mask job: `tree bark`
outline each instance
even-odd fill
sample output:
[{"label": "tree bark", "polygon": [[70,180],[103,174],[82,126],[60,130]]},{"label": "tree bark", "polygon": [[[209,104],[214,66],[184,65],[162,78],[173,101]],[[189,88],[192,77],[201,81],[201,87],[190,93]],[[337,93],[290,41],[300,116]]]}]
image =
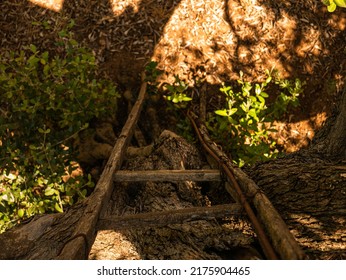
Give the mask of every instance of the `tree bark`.
[{"label": "tree bark", "polygon": [[276,160],[258,164],[245,170],[269,198],[280,213],[296,238],[309,257],[313,259],[346,259],[346,132],[346,94],[344,90],[334,116],[328,119],[326,124],[317,134],[311,146],[298,152]]},{"label": "tree bark", "polygon": [[311,147],[312,153],[314,152],[320,154],[325,158],[327,157],[336,159],[345,160],[346,158],[346,86],[345,86],[341,95],[333,116],[329,118],[326,124],[319,132],[314,139]]},{"label": "tree bark", "polygon": [[309,257],[313,259],[345,258],[346,240],[346,229],[345,225],[346,207],[346,173],[345,162],[333,163],[310,156],[307,158],[297,153],[296,155],[291,157],[257,165],[257,166],[248,170],[248,172],[272,202],[285,221],[298,242]]}]

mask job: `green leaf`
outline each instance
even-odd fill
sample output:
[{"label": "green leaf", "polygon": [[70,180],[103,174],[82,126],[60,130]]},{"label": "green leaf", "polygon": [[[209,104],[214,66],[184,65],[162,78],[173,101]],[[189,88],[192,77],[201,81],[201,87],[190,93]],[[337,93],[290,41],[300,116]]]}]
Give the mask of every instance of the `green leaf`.
[{"label": "green leaf", "polygon": [[248,115],[252,117],[257,121],[259,121],[258,116],[257,118],[256,110],[255,109],[251,109],[248,111]]},{"label": "green leaf", "polygon": [[39,58],[38,58],[34,55],[32,55],[28,60],[28,64],[30,64],[30,66],[36,66],[37,64],[40,60]]},{"label": "green leaf", "polygon": [[235,113],[236,113],[238,109],[236,108],[231,108],[233,109],[229,110],[228,114],[229,112],[229,116],[231,116]]},{"label": "green leaf", "polygon": [[259,95],[261,92],[261,86],[258,84],[256,84],[255,87],[255,91],[256,95]]},{"label": "green leaf", "polygon": [[81,197],[84,198],[85,198],[87,194],[87,190],[85,189],[83,189],[80,193]]},{"label": "green leaf", "polygon": [[51,196],[55,194],[56,194],[56,190],[49,188],[48,187],[45,191],[45,196]]},{"label": "green leaf", "polygon": [[50,23],[48,21],[44,21],[43,24],[44,28],[47,30],[51,28]]},{"label": "green leaf", "polygon": [[192,98],[185,96],[184,96],[182,100],[185,101],[191,101],[192,99]]},{"label": "green leaf", "polygon": [[70,42],[69,43],[73,46],[77,46],[78,44],[78,42],[76,40],[72,39],[68,41]]},{"label": "green leaf", "polygon": [[60,207],[58,203],[55,203],[54,207],[57,212],[62,213],[63,213],[63,209]]},{"label": "green leaf", "polygon": [[44,134],[49,134],[51,131],[49,128],[45,130],[41,128],[38,128],[39,133]]},{"label": "green leaf", "polygon": [[59,37],[63,38],[66,37],[67,37],[67,33],[66,30],[61,30],[63,31],[58,32]]},{"label": "green leaf", "polygon": [[236,120],[231,117],[229,117],[228,120],[232,125],[238,125],[238,122]]},{"label": "green leaf", "polygon": [[41,58],[45,60],[46,61],[48,61],[49,55],[48,51],[45,51],[41,56]]},{"label": "green leaf", "polygon": [[269,78],[268,76],[265,82],[265,84],[267,84],[271,82],[272,78],[270,75]]},{"label": "green leaf", "polygon": [[222,116],[226,116],[227,118],[228,114],[226,109],[222,109],[224,110],[217,110],[214,112],[218,115]]},{"label": "green leaf", "polygon": [[43,69],[43,72],[45,76],[48,76],[50,68],[51,67],[47,64],[46,64]]},{"label": "green leaf", "polygon": [[265,103],[265,99],[260,95],[256,97],[258,98],[258,99],[263,105]]},{"label": "green leaf", "polygon": [[335,4],[340,7],[346,8],[346,0],[334,0]]},{"label": "green leaf", "polygon": [[221,123],[219,128],[221,131],[227,128],[228,124],[228,122],[224,121],[222,122]]},{"label": "green leaf", "polygon": [[252,103],[256,103],[257,102],[257,98],[255,96],[251,96],[249,97]]},{"label": "green leaf", "polygon": [[220,88],[220,91],[224,93],[225,95],[230,96],[233,94],[232,87],[230,86],[222,86],[224,87]]},{"label": "green leaf", "polygon": [[267,93],[262,91],[260,95],[264,98],[268,98],[269,96]]},{"label": "green leaf", "polygon": [[36,53],[37,49],[35,45],[31,44],[30,46],[30,50],[34,53]]},{"label": "green leaf", "polygon": [[17,212],[17,215],[20,217],[18,218],[22,218],[24,215],[24,210],[23,209],[19,209]]},{"label": "green leaf", "polygon": [[75,23],[74,19],[71,19],[69,25],[68,23],[68,28],[71,29],[75,24]]}]

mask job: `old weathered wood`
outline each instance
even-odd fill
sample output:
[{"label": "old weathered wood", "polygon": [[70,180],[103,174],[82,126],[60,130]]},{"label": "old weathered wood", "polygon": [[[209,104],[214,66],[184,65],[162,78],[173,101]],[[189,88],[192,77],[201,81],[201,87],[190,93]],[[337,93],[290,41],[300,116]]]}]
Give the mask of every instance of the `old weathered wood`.
[{"label": "old weathered wood", "polygon": [[178,181],[221,181],[220,174],[220,170],[157,170],[135,171],[130,171],[120,170],[115,173],[114,181],[125,182],[130,182],[153,181],[169,181],[173,182]]},{"label": "old weathered wood", "polygon": [[[219,164],[226,167],[234,174],[234,176],[242,190],[241,190],[246,196],[247,200],[251,201],[256,209],[258,217],[264,226],[266,231],[270,238],[273,246],[282,259],[304,259],[306,257],[302,250],[287,227],[287,226],[277,211],[262,191],[258,187],[254,181],[247,176],[241,169],[234,167],[232,163],[224,152],[219,149],[210,139],[207,130],[204,125],[200,124],[198,128],[198,132],[201,139],[216,156],[220,160]],[[237,200],[243,202],[238,193],[234,196],[235,192],[232,190],[228,192]],[[231,180],[227,180],[233,188],[235,183]]]},{"label": "old weathered wood", "polygon": [[107,204],[113,189],[113,179],[115,171],[120,168],[128,145],[132,137],[134,128],[140,115],[145,96],[147,84],[144,81],[141,86],[138,98],[132,109],[130,114],[114,147],[110,157],[104,169],[92,195],[88,199],[88,204],[73,234],[66,244],[57,258],[60,259],[85,259],[94,241],[96,234],[96,226],[98,219],[103,207]]},{"label": "old weathered wood", "polygon": [[240,184],[247,196],[253,203],[257,211],[258,216],[261,221],[265,227],[271,239],[273,245],[276,250],[280,255],[282,259],[305,259],[306,257],[304,253],[293,236],[290,232],[286,224],[280,215],[267,197],[259,188],[254,181],[247,176],[241,169],[237,168],[233,168],[233,170],[235,177]]},{"label": "old weathered wood", "polygon": [[121,216],[110,217],[99,219],[97,226],[97,230],[116,230],[149,227],[161,227],[172,224],[181,224],[198,220],[209,220],[217,218],[222,218],[232,216],[238,216],[244,213],[240,204],[228,204],[226,205],[220,205],[208,207],[196,207],[174,210],[169,210],[160,212],[144,213]]},{"label": "old weathered wood", "polygon": [[[253,232],[248,229],[249,225],[246,217],[231,216],[221,221],[215,219],[207,220],[187,221],[182,224],[173,224],[163,227],[142,227],[134,229],[110,230],[100,230],[91,250],[89,258],[94,259],[132,258],[147,259],[220,259],[219,251],[228,251],[239,246],[250,247],[254,239]],[[148,182],[143,183],[116,183],[119,187],[114,188],[106,213],[102,213],[100,218],[125,216],[137,213],[160,213],[160,219],[165,220],[166,211],[211,205],[217,205],[217,200],[208,200],[206,196],[211,184],[186,181],[182,182]],[[162,132],[159,138],[155,140],[155,148],[149,156],[143,156],[126,160],[126,170],[176,170],[184,168],[188,170],[198,170],[205,165],[204,159],[197,148],[182,137],[168,130]],[[230,204],[230,199],[226,192],[222,194],[227,197],[221,204]]]},{"label": "old weathered wood", "polygon": [[320,160],[322,158],[309,156],[306,154],[296,154],[292,156],[256,165],[248,169],[249,173],[256,181],[259,187],[263,190],[275,207],[278,210],[298,242],[311,259],[346,259],[346,230],[345,226],[346,208],[346,197],[345,193],[346,187],[346,174],[342,168],[346,164],[342,162],[337,163],[326,160]]},{"label": "old weathered wood", "polygon": [[44,259],[46,260],[55,259],[68,239],[72,236],[74,230],[82,216],[87,205],[87,200],[83,200],[82,202],[74,205],[63,213],[59,213],[38,215],[31,218],[1,234],[0,235],[0,259]]}]

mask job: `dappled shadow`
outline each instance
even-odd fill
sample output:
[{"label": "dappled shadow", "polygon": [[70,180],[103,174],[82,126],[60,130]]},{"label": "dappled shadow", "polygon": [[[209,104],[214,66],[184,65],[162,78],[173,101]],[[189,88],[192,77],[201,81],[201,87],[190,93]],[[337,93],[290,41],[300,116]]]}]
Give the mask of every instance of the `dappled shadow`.
[{"label": "dappled shadow", "polygon": [[[284,144],[290,142],[287,152],[297,150],[307,145],[313,137],[316,130],[320,128],[331,113],[344,83],[346,61],[343,48],[346,37],[345,9],[338,9],[336,13],[328,13],[324,5],[315,1],[251,1],[226,0],[222,1],[197,2],[193,8],[187,8],[189,1],[183,1],[173,18],[167,25],[165,35],[156,47],[153,58],[159,61],[159,66],[169,73],[163,80],[172,82],[175,74],[188,81],[193,85],[195,76],[191,72],[204,68],[203,77],[208,84],[220,86],[222,82],[235,84],[240,71],[244,72],[247,80],[260,81],[264,79],[266,70],[277,69],[282,77],[291,79],[298,78],[305,82],[304,93],[299,97],[301,106],[292,110],[284,116],[279,124],[280,131],[284,131],[287,137],[275,140]],[[279,93],[275,87],[268,92],[274,96]],[[208,98],[215,99],[214,92],[208,92]]]},{"label": "dappled shadow", "polygon": [[[237,79],[239,71],[243,71],[249,80],[261,80],[264,76],[264,70],[276,67],[284,77],[297,77],[307,81],[305,92],[300,101],[306,108],[294,111],[289,121],[296,122],[308,119],[324,112],[328,115],[336,98],[334,94],[340,88],[346,69],[343,49],[345,40],[345,9],[339,9],[333,14],[328,13],[322,3],[314,1],[252,1],[224,0],[203,2],[186,0],[178,1],[145,0],[141,1],[115,1],[111,0],[91,1],[65,0],[59,13],[41,8],[23,0],[15,1],[2,1],[0,24],[1,48],[17,48],[31,42],[36,42],[46,46],[53,35],[53,30],[44,30],[31,24],[34,21],[43,22],[49,20],[56,29],[62,28],[72,17],[76,22],[74,30],[78,37],[93,49],[103,70],[121,86],[133,88],[138,86],[139,74],[143,69],[143,65],[151,59],[157,60],[160,67],[168,73],[164,81],[172,81],[174,73],[193,83],[190,70],[203,67],[206,80],[210,84],[219,84]],[[312,130],[319,127],[320,123],[315,125]]]},{"label": "dappled shadow", "polygon": [[[1,36],[1,48],[17,49],[34,42],[38,44],[47,49],[55,32],[65,28],[70,19],[74,19],[76,23],[74,31],[79,39],[93,49],[101,66],[110,76],[125,87],[132,87],[132,83],[138,83],[138,76],[144,65],[152,56],[155,45],[161,36],[165,25],[174,11],[175,7],[179,4],[180,0],[160,1],[143,0],[139,1],[131,1],[127,7],[123,1],[104,0],[93,1],[66,0],[58,13],[54,11],[37,6],[25,0],[18,0],[14,1],[2,1],[0,14]],[[32,22],[49,23],[51,29],[43,29],[37,25],[33,25]]]},{"label": "dappled shadow", "polygon": [[[135,5],[122,6],[116,1],[103,0],[89,3],[86,1],[78,1],[76,7],[71,7],[68,0],[64,6],[64,12],[71,13],[70,17],[76,19],[76,26],[75,31],[80,38],[93,48],[95,52],[103,70],[114,80],[124,87],[133,88],[137,86],[140,80],[140,73],[143,69],[144,64],[148,62],[153,53],[155,45],[162,35],[164,27],[176,7],[180,1],[169,1],[159,2],[153,5],[153,1],[148,0],[136,1],[130,2]],[[114,4],[110,7],[110,3]]]},{"label": "dappled shadow", "polygon": [[[254,1],[258,4],[245,6],[247,1],[228,0],[210,1],[174,1],[152,0],[132,1],[133,5],[122,7],[120,1],[102,0],[98,1],[66,0],[58,13],[22,0],[0,2],[0,49],[18,50],[31,43],[39,45],[47,49],[54,49],[52,43],[57,31],[63,29],[70,20],[74,19],[76,23],[73,29],[79,41],[86,43],[94,52],[103,72],[117,82],[122,89],[137,89],[139,84],[139,75],[145,64],[151,59],[158,60],[160,68],[166,71],[162,81],[171,81],[175,73],[193,85],[196,77],[201,78],[210,90],[208,104],[217,105],[216,97],[212,95],[222,82],[232,83],[237,79],[239,71],[243,71],[250,80],[262,80],[265,69],[277,68],[285,77],[297,77],[307,81],[305,92],[301,99],[302,107],[294,111],[288,119],[294,123],[307,120],[312,130],[323,124],[322,119],[317,126],[313,119],[324,113],[329,114],[345,76],[346,66],[344,51],[346,38],[345,29],[345,10],[339,9],[333,14],[328,14],[320,2],[312,1]],[[32,24],[34,21],[44,25]]]}]

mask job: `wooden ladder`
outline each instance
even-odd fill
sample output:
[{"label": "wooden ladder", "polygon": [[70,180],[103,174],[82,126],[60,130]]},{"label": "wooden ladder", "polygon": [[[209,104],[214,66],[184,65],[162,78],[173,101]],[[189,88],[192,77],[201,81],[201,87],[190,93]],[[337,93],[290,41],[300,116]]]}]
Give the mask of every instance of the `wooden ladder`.
[{"label": "wooden ladder", "polygon": [[[56,259],[86,259],[95,240],[96,236],[98,230],[111,229],[132,228],[138,226],[138,221],[141,220],[141,226],[165,226],[165,225],[203,219],[211,219],[243,214],[243,209],[244,201],[240,200],[239,203],[206,207],[198,207],[160,212],[150,213],[142,213],[123,216],[103,216],[113,190],[115,183],[129,181],[221,181],[220,170],[167,170],[133,171],[120,170],[124,159],[126,151],[130,142],[136,125],[139,118],[145,96],[147,84],[145,81],[145,76],[143,73],[142,78],[142,83],[138,98],[131,111],[118,139],[106,164],[99,180],[91,196],[87,198],[88,202],[80,219],[71,237],[66,242],[64,246],[59,253]],[[304,255],[285,224],[268,199],[264,196],[264,200],[257,195],[258,187],[254,192],[254,203],[257,211],[269,219],[273,219],[274,224],[265,229],[271,233],[273,245],[282,259],[303,259]],[[232,194],[230,187],[231,182],[226,183],[226,189]],[[250,180],[246,179],[249,184],[256,185]],[[235,170],[237,178],[239,175],[239,171]]]}]

